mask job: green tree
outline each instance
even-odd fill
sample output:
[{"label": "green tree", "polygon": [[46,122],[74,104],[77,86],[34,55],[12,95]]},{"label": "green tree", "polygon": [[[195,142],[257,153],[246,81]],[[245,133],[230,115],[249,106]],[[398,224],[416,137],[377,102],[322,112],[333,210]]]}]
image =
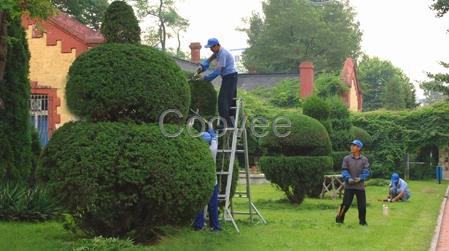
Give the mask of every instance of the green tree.
[{"label": "green tree", "polygon": [[376,57],[363,56],[358,69],[358,75],[364,94],[364,102],[363,107],[364,111],[368,111],[375,110],[380,108],[395,109],[413,108],[416,106],[415,93],[415,88],[410,82],[409,78],[402,72],[402,70],[394,66],[390,61],[382,60],[380,58]]},{"label": "green tree", "polygon": [[428,81],[420,83],[420,88],[424,90],[425,103],[430,104],[440,101],[447,100],[448,96],[447,97],[448,92],[445,94],[441,91],[434,89],[443,89],[441,88],[434,88],[437,87],[441,87],[445,88],[442,82],[437,82],[433,80],[430,81]]},{"label": "green tree", "polygon": [[[448,97],[449,93],[449,74],[445,73],[438,73],[436,74],[428,73],[429,78],[431,78],[431,81],[425,82],[421,84],[421,88],[422,88],[429,93],[438,93],[444,97]],[[449,69],[449,63],[440,62],[441,65],[446,68]]]},{"label": "green tree", "polygon": [[432,9],[436,11],[438,16],[441,17],[445,15],[449,10],[449,1],[447,0],[433,0]]},{"label": "green tree", "polygon": [[108,0],[55,0],[51,0],[52,4],[57,8],[62,11],[68,14],[87,26],[96,30],[99,30],[102,22],[104,18],[104,15],[109,5]]},{"label": "green tree", "polygon": [[30,56],[24,30],[21,25],[20,19],[16,19],[9,23],[8,36],[9,37],[8,50],[5,72],[5,82],[0,85],[0,97],[4,102],[7,109],[0,110],[0,183],[7,181],[25,181],[31,176],[31,161],[32,157],[31,150],[31,130],[29,120],[29,104],[30,90],[28,77]]},{"label": "green tree", "polygon": [[250,28],[242,29],[248,36],[249,47],[244,53],[244,64],[247,69],[253,69],[259,72],[287,72],[296,71],[299,62],[306,60],[313,60],[317,71],[333,71],[340,70],[343,60],[347,57],[357,58],[360,53],[361,32],[358,24],[355,20],[355,13],[348,2],[331,1],[324,5],[315,5],[306,0],[271,0],[263,2],[263,18],[254,12],[247,20]]},{"label": "green tree", "polygon": [[320,74],[318,78],[315,81],[315,89],[314,91],[316,95],[322,98],[326,98],[335,96],[339,96],[348,91],[349,87],[342,81],[339,75],[324,73],[325,74]]},{"label": "green tree", "polygon": [[114,1],[108,8],[104,16],[104,22],[102,23],[101,30],[102,33],[105,37],[108,43],[140,43],[140,29],[138,21],[131,6],[125,2],[121,1]]},{"label": "green tree", "polygon": [[[179,38],[179,33],[185,30],[189,25],[188,21],[180,16],[177,12],[175,6],[175,0],[129,0],[135,3],[138,10],[138,16],[142,18],[149,16],[155,19],[155,26],[157,26],[157,30],[153,28],[149,28],[149,33],[148,31],[147,36],[149,36],[148,40],[154,42],[155,41],[154,37],[157,36],[158,38],[158,43],[163,51],[166,51],[166,45],[167,39],[175,35]],[[178,40],[178,49],[180,46],[180,40]]]}]

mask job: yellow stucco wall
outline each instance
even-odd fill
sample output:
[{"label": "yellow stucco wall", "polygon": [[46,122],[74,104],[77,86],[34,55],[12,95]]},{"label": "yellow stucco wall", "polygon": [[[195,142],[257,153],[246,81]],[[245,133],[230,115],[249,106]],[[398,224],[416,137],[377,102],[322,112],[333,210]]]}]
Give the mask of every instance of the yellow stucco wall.
[{"label": "yellow stucco wall", "polygon": [[349,110],[357,112],[358,110],[358,99],[356,90],[354,80],[351,80],[351,85],[349,93]]},{"label": "yellow stucco wall", "polygon": [[32,26],[29,26],[27,32],[27,37],[29,48],[31,54],[30,65],[30,75],[29,77],[30,81],[36,81],[41,85],[45,85],[57,89],[57,95],[60,99],[61,103],[60,107],[58,107],[57,112],[60,115],[61,123],[56,125],[58,127],[67,122],[75,119],[74,115],[69,112],[66,104],[65,93],[66,78],[69,68],[76,58],[76,53],[74,48],[71,53],[61,53],[61,43],[59,40],[56,46],[46,46],[46,34],[44,33],[42,38],[32,38]]}]

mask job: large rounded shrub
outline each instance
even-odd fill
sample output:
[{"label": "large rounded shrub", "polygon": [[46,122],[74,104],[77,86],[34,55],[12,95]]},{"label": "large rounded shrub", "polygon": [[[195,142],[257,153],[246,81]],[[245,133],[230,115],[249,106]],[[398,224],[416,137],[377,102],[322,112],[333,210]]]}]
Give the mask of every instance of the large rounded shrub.
[{"label": "large rounded shrub", "polygon": [[265,156],[260,159],[261,167],[267,179],[273,183],[281,190],[285,193],[289,201],[293,203],[300,204],[303,202],[306,194],[312,197],[317,197],[321,190],[323,175],[332,167],[332,158],[328,156],[313,157],[299,156]]},{"label": "large rounded shrub", "polygon": [[[181,134],[179,137],[169,138],[164,136],[157,125],[144,125],[104,122],[95,123],[78,122],[66,124],[55,133],[43,153],[42,160],[43,164],[38,174],[47,182],[54,196],[61,200],[74,216],[77,225],[86,232],[94,235],[128,237],[140,241],[150,237],[155,228],[162,225],[188,224],[194,216],[208,201],[214,185],[215,167],[207,144],[200,139]],[[166,129],[173,132],[180,128],[174,125],[165,125]]]},{"label": "large rounded shrub", "polygon": [[290,114],[279,120],[279,124],[284,124],[287,120],[291,121],[291,128],[282,128],[281,133],[286,133],[288,129],[291,133],[286,137],[280,137],[276,136],[274,131],[270,130],[269,134],[262,139],[262,146],[265,148],[268,155],[305,156],[325,156],[330,155],[331,149],[331,144],[328,133],[322,124],[314,118],[300,114]]},{"label": "large rounded shrub", "polygon": [[[120,121],[153,122],[157,121],[160,114],[168,109],[178,109],[185,118],[190,104],[190,90],[187,80],[179,66],[166,54],[156,49],[147,46],[128,44],[106,44],[92,49],[78,57],[70,68],[66,87],[67,103],[69,108],[73,113],[81,118],[93,121]],[[171,112],[172,117],[167,117],[165,121],[180,121],[177,115]]]},{"label": "large rounded shrub", "polygon": [[202,116],[207,117],[211,117],[216,115],[217,111],[217,93],[211,82],[202,80],[191,80],[189,81],[191,92],[191,102],[190,107],[193,111],[197,111]]},{"label": "large rounded shrub", "polygon": [[309,116],[318,120],[325,127],[329,134],[330,132],[331,134],[332,127],[330,119],[330,109],[329,105],[326,101],[319,97],[315,96],[311,96],[304,101],[303,108],[303,114]]}]

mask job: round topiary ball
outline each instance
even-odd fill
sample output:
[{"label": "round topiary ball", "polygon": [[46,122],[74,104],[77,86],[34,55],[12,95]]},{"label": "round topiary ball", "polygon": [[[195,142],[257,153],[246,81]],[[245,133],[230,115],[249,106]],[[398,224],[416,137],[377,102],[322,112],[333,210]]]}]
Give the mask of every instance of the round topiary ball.
[{"label": "round topiary ball", "polygon": [[[70,68],[66,89],[67,103],[70,110],[80,118],[92,121],[121,121],[156,122],[161,114],[168,109],[178,109],[185,119],[190,103],[190,90],[187,80],[179,66],[166,54],[156,49],[147,46],[130,44],[112,44],[103,45],[92,49],[78,57]],[[183,122],[173,113],[169,113],[174,116],[165,118],[165,122]]]},{"label": "round topiary ball", "polygon": [[[151,237],[157,227],[164,225],[178,225],[189,224],[194,217],[206,204],[213,190],[215,173],[215,165],[207,144],[203,140],[182,134],[177,137],[167,137],[162,134],[160,128],[154,124],[143,124],[108,122],[91,123],[87,122],[70,122],[56,131],[42,155],[42,166],[37,173],[47,183],[52,194],[60,199],[73,216],[77,225],[86,232],[93,235],[128,237],[138,241],[143,241]],[[172,132],[179,130],[180,126],[166,125],[165,130]]]},{"label": "round topiary ball", "polygon": [[211,82],[203,80],[191,80],[189,81],[191,92],[191,100],[190,109],[197,111],[201,116],[208,117],[212,117],[216,115],[217,111],[217,93],[214,87]]},{"label": "round topiary ball", "polygon": [[266,150],[267,155],[303,156],[329,156],[331,152],[331,142],[328,134],[324,126],[317,120],[301,114],[287,114],[283,119],[278,121],[281,124],[285,125],[287,121],[291,121],[291,127],[278,129],[278,133],[285,134],[289,131],[291,132],[286,137],[282,137],[276,134],[274,130],[270,130],[268,135],[262,139],[262,145]]}]

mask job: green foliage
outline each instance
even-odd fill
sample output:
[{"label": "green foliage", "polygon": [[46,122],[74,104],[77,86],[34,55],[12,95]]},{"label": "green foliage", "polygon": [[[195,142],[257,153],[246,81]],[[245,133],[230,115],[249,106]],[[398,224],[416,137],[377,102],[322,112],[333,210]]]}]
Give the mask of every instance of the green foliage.
[{"label": "green foliage", "polygon": [[268,101],[272,106],[277,107],[285,108],[292,107],[299,107],[301,103],[299,97],[299,85],[297,79],[286,79],[277,83],[271,87],[260,87],[253,90],[250,92]]},{"label": "green foliage", "polygon": [[40,155],[42,150],[41,144],[37,130],[34,128],[32,128],[31,135],[31,150],[32,154],[31,163],[31,174],[29,178],[29,183],[34,185],[36,182],[35,177],[36,179],[36,171],[38,168]]},{"label": "green foliage", "polygon": [[4,81],[0,80],[0,98],[3,102],[5,109],[0,109],[0,183],[8,181],[23,181],[29,178],[31,174],[31,162],[32,158],[31,149],[31,133],[29,109],[30,87],[28,78],[29,68],[29,60],[30,56],[24,30],[21,25],[20,19],[10,20],[8,32],[9,41],[8,46],[8,52],[6,56],[5,77]]},{"label": "green foliage", "polygon": [[33,1],[27,0],[3,0],[0,6],[0,12],[5,12],[9,14],[12,19],[16,21],[20,19],[22,14],[26,12],[28,14],[32,17],[38,17],[45,18],[54,14],[54,9],[51,4],[50,0],[31,0]]},{"label": "green foliage", "polygon": [[[449,82],[449,74],[445,73],[439,73],[435,74],[428,74],[429,76],[432,80],[427,82],[422,83],[420,86],[425,92],[436,93],[440,94],[440,100],[442,99],[447,100],[447,98],[449,94],[449,88],[447,85]],[[449,69],[449,63],[440,62],[440,63],[444,68]]]},{"label": "green foliage", "polygon": [[[43,152],[42,167],[38,173],[42,179],[46,181],[53,195],[61,200],[73,216],[77,224],[82,230],[91,235],[101,235],[107,237],[127,237],[140,242],[152,237],[156,229],[163,225],[180,225],[189,224],[194,215],[206,204],[213,189],[215,172],[213,159],[206,143],[199,139],[183,134],[177,137],[171,138],[164,136],[157,124],[144,125],[104,122],[93,123],[81,122],[71,122],[58,129]],[[180,130],[179,126],[165,125],[166,130],[172,132]]]},{"label": "green foliage", "polygon": [[376,57],[372,57],[364,56],[361,61],[358,68],[358,77],[364,93],[363,108],[364,111],[369,111],[384,108],[392,110],[397,110],[416,107],[415,93],[415,89],[409,78],[402,72],[402,70],[394,66],[390,61],[382,60]]},{"label": "green foliage", "polygon": [[312,157],[296,156],[263,156],[260,160],[261,167],[267,179],[276,185],[279,189],[283,191],[291,203],[300,204],[303,202],[306,194],[312,197],[317,197],[321,190],[323,175],[331,169],[332,165],[332,159],[327,156]]},{"label": "green foliage", "polygon": [[[147,40],[152,42],[153,46],[160,45],[162,51],[166,51],[167,39],[172,36],[177,37],[178,41],[178,46],[177,53],[179,53],[180,43],[180,32],[185,31],[189,25],[188,20],[180,16],[176,10],[175,1],[173,0],[161,0],[156,4],[151,0],[133,0],[136,4],[135,6],[137,9],[139,17],[142,18],[149,16],[153,17],[153,23],[150,27],[147,33]],[[157,29],[152,28],[157,26]]]},{"label": "green foliage", "polygon": [[[145,46],[128,44],[107,44],[92,49],[78,57],[70,68],[66,90],[67,104],[71,111],[83,119],[94,121],[125,121],[130,120],[138,122],[152,122],[157,121],[162,112],[168,109],[178,109],[185,119],[190,103],[190,89],[187,81],[182,71],[171,58],[159,50]],[[174,114],[173,117],[167,117],[165,121],[173,122],[181,120]]]},{"label": "green foliage", "polygon": [[32,222],[49,220],[54,218],[61,214],[62,210],[57,200],[49,194],[46,188],[39,186],[37,186],[30,188],[24,183],[8,183],[0,184],[0,220],[11,221],[32,221]]},{"label": "green foliage", "polygon": [[242,30],[247,33],[249,46],[244,53],[244,64],[247,69],[253,69],[260,73],[281,72],[296,72],[299,62],[307,60],[313,61],[317,71],[340,71],[343,60],[349,56],[357,58],[360,52],[361,33],[358,23],[355,18],[355,13],[348,2],[332,1],[322,6],[315,6],[307,0],[270,0],[262,3],[263,15],[254,13],[249,18],[249,27]]},{"label": "green foliage", "polygon": [[348,91],[349,91],[349,87],[342,81],[339,75],[332,74],[328,74],[324,73],[325,74],[320,74],[316,80],[315,81],[315,89],[314,91],[317,96],[322,98],[326,98],[335,96],[339,96]]},{"label": "green foliage", "polygon": [[449,2],[446,0],[434,0],[434,2],[431,7],[432,7],[433,10],[436,11],[438,16],[441,17],[445,15],[449,10]]},{"label": "green foliage", "polygon": [[105,38],[108,43],[140,43],[140,29],[138,21],[131,6],[129,6],[126,2],[122,1],[113,1],[109,6],[106,11],[104,15],[104,20],[101,26],[101,31]]},{"label": "green foliage", "polygon": [[388,179],[383,179],[373,178],[375,179],[370,179],[366,181],[365,180],[365,185],[367,186],[371,186],[388,187],[390,180]]},{"label": "green foliage", "polygon": [[330,108],[329,104],[322,99],[316,96],[311,96],[304,101],[303,108],[303,114],[309,116],[318,120],[326,129],[329,134],[331,133],[332,129],[332,127],[330,119]]},{"label": "green foliage", "polygon": [[104,18],[104,15],[109,5],[108,0],[69,0],[71,1],[63,0],[51,0],[52,4],[57,8],[62,11],[68,14],[87,26],[96,30],[99,30],[102,22]]},{"label": "green foliage", "polygon": [[191,100],[190,109],[197,111],[201,116],[206,118],[211,117],[216,115],[217,111],[217,93],[213,85],[209,81],[199,80],[189,80],[189,82],[191,93]]},{"label": "green foliage", "polygon": [[341,100],[339,97],[332,97],[326,100],[330,108],[330,119],[332,127],[332,132],[331,130],[330,136],[332,144],[332,149],[335,151],[347,151],[349,144],[354,138],[350,130],[352,126],[349,111],[347,107]]},{"label": "green foliage", "polygon": [[347,151],[333,151],[331,154],[331,156],[333,160],[333,171],[337,173],[341,173],[342,169],[342,166],[343,158],[349,154],[350,154],[349,150],[349,146]]},{"label": "green foliage", "polygon": [[316,120],[310,117],[300,114],[288,114],[284,117],[291,121],[291,128],[280,128],[285,130],[278,130],[282,134],[287,133],[287,131],[291,131],[289,135],[285,137],[276,136],[273,130],[271,130],[266,137],[262,138],[262,147],[266,149],[267,154],[272,155],[276,155],[295,156],[299,155],[304,156],[326,156],[330,154],[331,150],[331,143],[327,132],[323,125],[322,125]]}]

